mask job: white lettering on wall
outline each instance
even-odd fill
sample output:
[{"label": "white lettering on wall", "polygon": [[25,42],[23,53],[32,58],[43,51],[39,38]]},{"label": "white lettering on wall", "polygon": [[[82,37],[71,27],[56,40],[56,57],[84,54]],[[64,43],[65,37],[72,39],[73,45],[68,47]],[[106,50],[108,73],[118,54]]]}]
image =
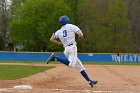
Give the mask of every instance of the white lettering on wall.
[{"label": "white lettering on wall", "polygon": [[140,54],[138,57],[138,62],[140,62]]},{"label": "white lettering on wall", "polygon": [[127,62],[128,60],[128,55],[124,55],[124,61]]},{"label": "white lettering on wall", "polygon": [[[135,61],[136,63],[137,55],[133,55],[134,59],[134,63]],[[140,61],[139,60],[139,62],[140,62]]]},{"label": "white lettering on wall", "polygon": [[133,56],[131,54],[129,57],[129,62],[133,62]]},{"label": "white lettering on wall", "polygon": [[121,60],[120,56],[116,55],[112,55],[112,60],[116,62],[120,62]]},{"label": "white lettering on wall", "polygon": [[122,54],[118,55],[120,56],[116,55],[111,55],[112,57],[112,61],[119,62],[140,62],[140,55],[133,54],[129,55],[125,54],[126,55]]}]

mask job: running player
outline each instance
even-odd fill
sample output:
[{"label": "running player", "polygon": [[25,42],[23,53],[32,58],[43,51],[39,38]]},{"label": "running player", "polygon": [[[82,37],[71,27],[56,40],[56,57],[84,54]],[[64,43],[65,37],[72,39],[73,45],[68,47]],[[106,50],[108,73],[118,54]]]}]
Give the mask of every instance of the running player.
[{"label": "running player", "polygon": [[[82,62],[78,59],[77,54],[77,48],[75,38],[75,34],[78,34],[80,40],[81,39],[82,41],[83,37],[83,33],[82,32],[76,25],[70,24],[70,20],[69,20],[68,16],[61,16],[59,20],[60,23],[62,27],[60,28],[62,29],[60,29],[54,33],[53,34],[51,38],[50,37],[50,42],[60,45],[62,45],[64,48],[64,53],[67,58],[67,59],[62,58],[55,56],[54,52],[49,58],[48,57],[47,64],[51,62],[52,61],[58,61],[70,67],[71,68],[78,68],[82,76],[84,77],[91,87],[92,87],[96,84],[97,84],[98,81],[91,80],[87,74],[84,67],[83,68]],[[59,42],[57,39],[58,37],[60,40]]]}]

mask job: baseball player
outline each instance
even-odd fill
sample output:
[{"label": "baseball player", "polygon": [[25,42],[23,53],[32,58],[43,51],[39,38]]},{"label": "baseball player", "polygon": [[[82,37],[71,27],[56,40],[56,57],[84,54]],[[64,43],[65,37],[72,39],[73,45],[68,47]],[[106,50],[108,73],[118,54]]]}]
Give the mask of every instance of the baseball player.
[{"label": "baseball player", "polygon": [[[66,65],[71,68],[78,68],[82,76],[84,77],[91,87],[92,87],[96,84],[97,84],[98,81],[91,80],[87,74],[84,67],[83,66],[80,60],[78,59],[77,54],[77,48],[75,38],[75,34],[78,34],[80,40],[81,39],[82,41],[83,37],[83,33],[82,32],[76,25],[70,24],[70,20],[69,20],[68,16],[61,16],[59,20],[60,23],[62,27],[60,28],[62,29],[60,29],[54,33],[53,34],[51,38],[50,37],[50,42],[60,45],[62,45],[64,48],[64,53],[67,58],[67,59],[62,58],[55,56],[54,52],[49,58],[48,57],[47,64],[51,62],[52,61],[58,61]],[[57,39],[58,37],[60,40],[59,42]]]}]

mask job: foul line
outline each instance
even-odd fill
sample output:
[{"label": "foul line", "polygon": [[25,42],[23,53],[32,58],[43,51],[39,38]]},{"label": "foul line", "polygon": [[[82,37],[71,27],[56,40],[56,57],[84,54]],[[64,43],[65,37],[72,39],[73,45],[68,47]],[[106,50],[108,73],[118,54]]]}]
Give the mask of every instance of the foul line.
[{"label": "foul line", "polygon": [[0,91],[0,93],[3,92],[12,92],[12,89],[14,88],[1,88]]},{"label": "foul line", "polygon": [[119,93],[117,92],[122,93],[136,93],[136,91],[101,91],[87,90],[74,90],[60,89],[48,89],[46,90],[59,91],[72,92],[79,92],[92,93]]},{"label": "foul line", "polygon": [[[44,89],[42,90],[46,90],[50,91],[48,90],[53,91],[58,91],[71,92],[78,92],[91,93],[119,93],[117,92],[122,93],[138,93],[138,91],[102,91],[98,90],[100,91],[88,90],[74,90],[60,89]],[[27,90],[25,89],[21,89],[7,88],[0,88],[0,93],[5,92],[11,92],[15,90]],[[41,89],[36,89],[39,90]]]}]

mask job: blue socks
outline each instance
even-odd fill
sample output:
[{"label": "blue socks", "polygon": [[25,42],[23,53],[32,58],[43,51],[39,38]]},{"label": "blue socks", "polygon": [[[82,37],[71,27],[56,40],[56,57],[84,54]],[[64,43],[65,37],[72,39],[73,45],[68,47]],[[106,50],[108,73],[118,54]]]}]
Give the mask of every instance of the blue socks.
[{"label": "blue socks", "polygon": [[86,70],[84,70],[80,72],[85,79],[89,82],[91,81],[86,72],[84,71]]},{"label": "blue socks", "polygon": [[64,64],[68,66],[70,62],[66,59],[55,56],[57,62],[58,61],[59,61]]}]

